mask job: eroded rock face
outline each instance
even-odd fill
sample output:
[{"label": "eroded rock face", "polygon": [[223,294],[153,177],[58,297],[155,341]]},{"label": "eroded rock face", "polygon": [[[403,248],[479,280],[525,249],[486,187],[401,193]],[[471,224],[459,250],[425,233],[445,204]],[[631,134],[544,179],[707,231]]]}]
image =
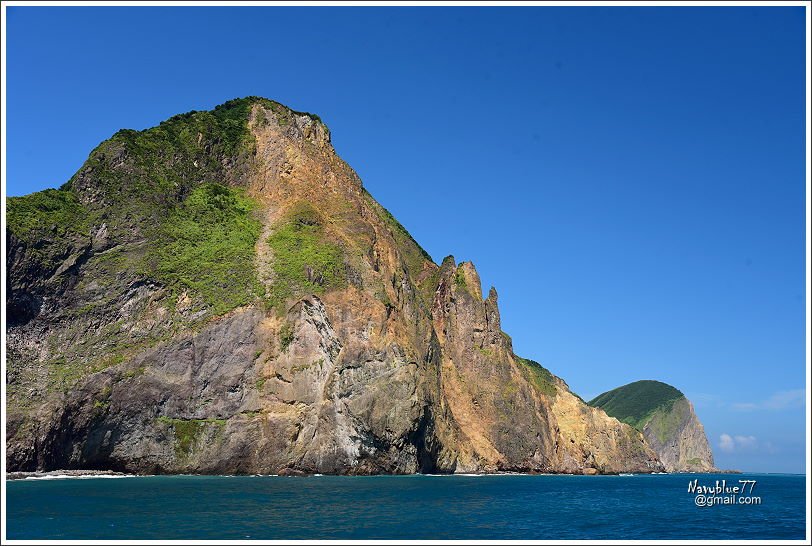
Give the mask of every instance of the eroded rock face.
[{"label": "eroded rock face", "polygon": [[712,453],[703,426],[697,417],[690,402],[687,398],[683,397],[674,402],[669,411],[656,412],[645,426],[643,432],[647,440],[659,457],[668,472],[711,472],[716,470]]},{"label": "eroded rock face", "polygon": [[[587,473],[660,471],[664,468],[640,432],[581,402],[563,382],[536,364],[517,357],[501,327],[495,288],[484,298],[474,265],[448,258],[438,267],[391,216],[364,190],[356,174],[334,153],[326,127],[313,117],[264,100],[247,99],[235,107],[245,113],[245,140],[231,144],[203,113],[181,119],[158,136],[179,134],[189,140],[173,155],[141,157],[152,133],[124,134],[99,147],[65,190],[92,223],[47,236],[17,228],[21,235],[7,234],[9,256],[7,458],[8,470],[101,469],[145,473],[336,473],[341,474],[514,471]],[[198,186],[213,179],[250,197],[259,230],[249,264],[257,281],[241,300],[210,296],[235,279],[215,279],[213,288],[155,266],[158,229]],[[314,259],[291,272],[280,267],[285,258],[271,238],[289,228],[294,242]],[[106,215],[123,189],[142,191],[142,207]],[[176,181],[157,194],[152,181]],[[211,203],[228,205],[225,189]],[[290,274],[302,277],[299,285],[290,285]]]},{"label": "eroded rock face", "polygon": [[637,473],[662,472],[664,468],[655,451],[650,448],[642,434],[632,428],[606,415],[603,411],[588,406],[567,390],[560,389],[552,407],[558,428],[558,468],[565,472],[577,473],[583,469],[593,468],[602,473],[633,472]]}]

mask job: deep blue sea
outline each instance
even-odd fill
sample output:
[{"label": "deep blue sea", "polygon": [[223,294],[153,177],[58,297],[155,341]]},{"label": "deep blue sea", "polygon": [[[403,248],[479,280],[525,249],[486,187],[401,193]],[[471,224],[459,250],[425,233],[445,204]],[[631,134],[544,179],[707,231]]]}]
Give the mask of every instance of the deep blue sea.
[{"label": "deep blue sea", "polygon": [[[542,539],[805,539],[805,476],[795,475],[681,475],[592,476],[544,475],[316,477],[246,477],[179,476],[26,480],[7,481],[7,539]],[[687,486],[695,478],[699,485],[714,486],[717,479],[733,486],[746,479],[756,480],[752,491],[739,496],[720,493],[716,497],[760,497],[760,504],[727,504],[699,507]]]}]

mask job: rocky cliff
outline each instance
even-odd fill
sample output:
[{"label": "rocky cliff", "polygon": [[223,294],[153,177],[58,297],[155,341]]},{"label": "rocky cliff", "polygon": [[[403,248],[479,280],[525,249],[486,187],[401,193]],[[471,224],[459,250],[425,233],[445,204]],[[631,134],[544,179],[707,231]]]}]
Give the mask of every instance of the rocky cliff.
[{"label": "rocky cliff", "polygon": [[79,171],[62,188],[9,199],[7,206],[7,470],[102,469],[141,473],[249,473],[308,472],[357,474],[386,473],[517,471],[592,473],[661,471],[664,467],[641,432],[584,403],[544,367],[514,355],[510,339],[501,329],[496,289],[484,297],[474,265],[448,257],[439,266],[363,187],[356,173],[335,154],[327,127],[314,115],[294,111],[264,98],[232,100],[211,111],[183,114],[145,131],[122,130],[95,148]]},{"label": "rocky cliff", "polygon": [[643,380],[626,385],[602,394],[590,401],[589,405],[603,409],[607,414],[640,430],[644,435],[648,443],[655,451],[668,472],[708,472],[715,471],[713,455],[702,425],[695,413],[692,404],[680,391],[669,385],[657,381]]}]

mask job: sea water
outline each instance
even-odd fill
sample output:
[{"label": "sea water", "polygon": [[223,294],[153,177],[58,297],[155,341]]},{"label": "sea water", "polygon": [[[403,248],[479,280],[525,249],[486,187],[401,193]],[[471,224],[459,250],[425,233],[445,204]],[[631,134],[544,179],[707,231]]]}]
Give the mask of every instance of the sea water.
[{"label": "sea water", "polygon": [[[7,481],[7,539],[533,539],[805,539],[805,476],[798,475],[746,474],[741,475],[677,474],[671,475],[575,476],[563,475],[401,476],[344,477],[336,476],[294,477],[258,476],[172,476],[64,479],[32,479]],[[699,495],[728,500],[724,501],[697,501]],[[739,493],[731,492],[742,480],[748,481]]]}]

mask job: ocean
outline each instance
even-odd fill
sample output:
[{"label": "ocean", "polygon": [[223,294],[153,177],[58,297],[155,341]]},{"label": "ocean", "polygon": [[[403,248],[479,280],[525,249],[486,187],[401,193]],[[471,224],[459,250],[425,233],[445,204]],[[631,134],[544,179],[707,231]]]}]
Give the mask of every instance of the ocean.
[{"label": "ocean", "polygon": [[[343,477],[339,476],[290,477],[260,476],[160,476],[107,478],[33,479],[7,481],[7,539],[15,539],[525,539],[805,539],[805,477],[800,475],[748,474],[736,475],[667,475],[575,476],[564,475],[402,476]],[[744,491],[731,492],[742,480],[755,480],[755,484],[744,483]]]}]

